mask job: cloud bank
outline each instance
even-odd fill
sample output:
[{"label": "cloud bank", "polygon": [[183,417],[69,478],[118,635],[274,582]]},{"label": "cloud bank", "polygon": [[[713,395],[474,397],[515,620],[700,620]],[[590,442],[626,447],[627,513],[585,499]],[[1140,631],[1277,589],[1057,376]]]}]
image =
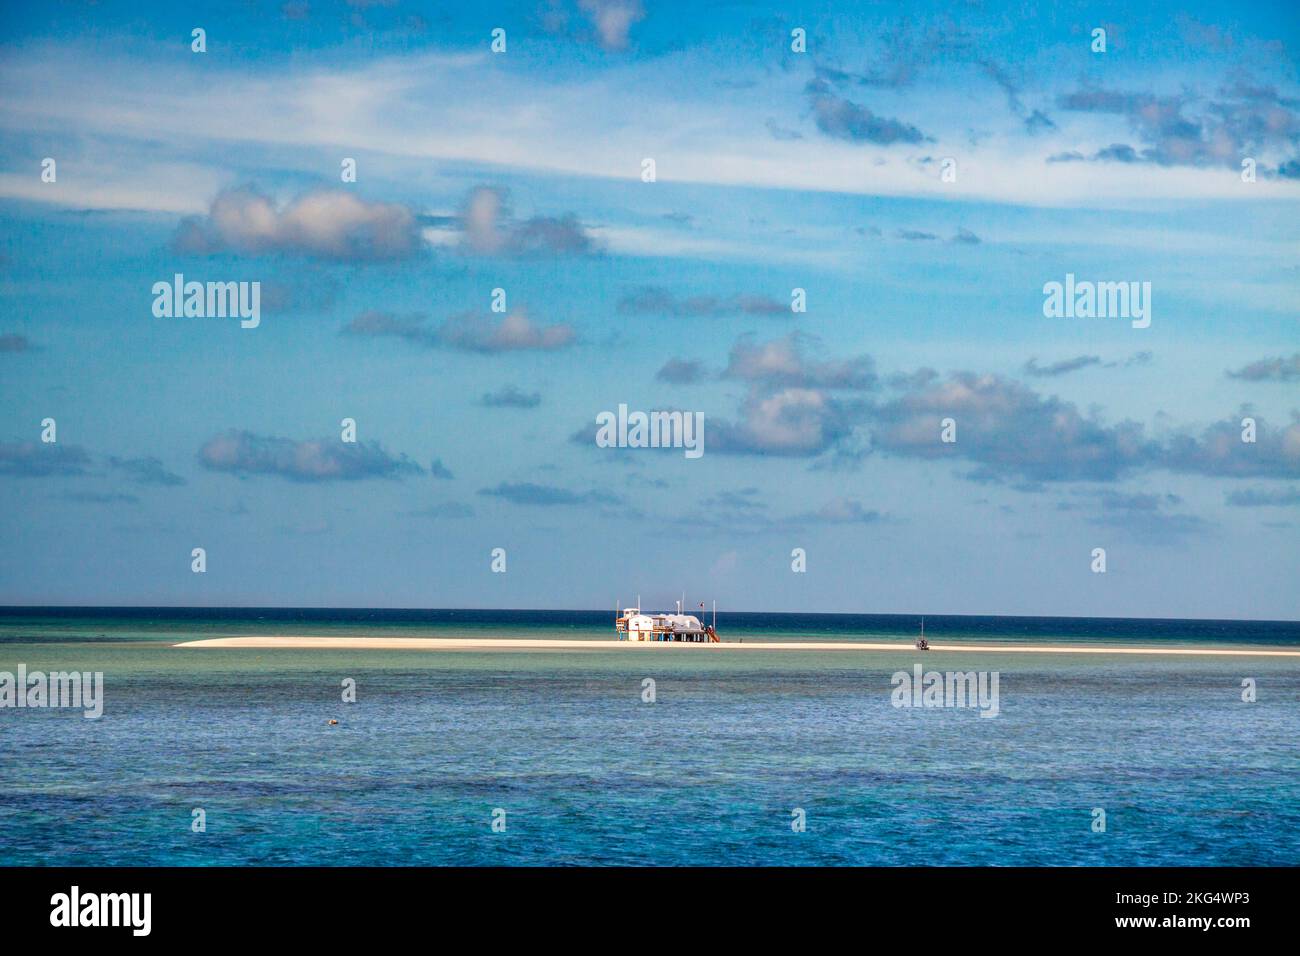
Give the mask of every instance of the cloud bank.
[{"label": "cloud bank", "polygon": [[252,256],[276,254],[352,262],[408,260],[420,254],[424,248],[414,214],[402,205],[366,200],[344,190],[322,190],[302,194],[281,208],[251,185],[224,191],[213,200],[207,216],[185,218],[171,241],[173,252],[194,255],[209,255],[228,252]]},{"label": "cloud bank", "polygon": [[230,430],[208,440],[199,450],[198,461],[206,469],[242,476],[275,476],[298,482],[311,483],[361,480],[375,478],[397,479],[406,475],[423,473],[423,469],[404,455],[393,457],[377,443],[346,443],[334,438],[298,441],[286,438],[262,436],[246,431]]}]

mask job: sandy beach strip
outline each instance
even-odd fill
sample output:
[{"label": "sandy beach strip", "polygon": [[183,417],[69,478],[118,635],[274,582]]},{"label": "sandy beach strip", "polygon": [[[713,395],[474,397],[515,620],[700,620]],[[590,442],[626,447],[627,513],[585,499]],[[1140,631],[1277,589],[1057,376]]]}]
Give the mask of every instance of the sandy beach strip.
[{"label": "sandy beach strip", "polygon": [[[383,650],[464,651],[504,650],[515,651],[548,650],[608,650],[677,651],[702,653],[744,651],[874,651],[917,652],[912,643],[822,642],[749,642],[700,643],[571,640],[555,639],[259,636],[206,639],[179,643],[172,646],[187,648]],[[1058,646],[1004,644],[969,644],[931,643],[929,652],[1013,653],[1251,657],[1300,657],[1300,650],[1158,647]]]}]

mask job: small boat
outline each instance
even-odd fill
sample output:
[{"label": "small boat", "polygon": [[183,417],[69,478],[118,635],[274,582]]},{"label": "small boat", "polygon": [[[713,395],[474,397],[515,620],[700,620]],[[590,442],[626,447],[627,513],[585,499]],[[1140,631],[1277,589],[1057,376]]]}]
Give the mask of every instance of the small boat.
[{"label": "small boat", "polygon": [[924,626],[924,617],[922,617],[920,634],[915,645],[917,650],[928,651],[930,648],[928,642],[925,637]]},{"label": "small boat", "polygon": [[716,631],[716,602],[713,610],[714,624],[704,624],[700,619],[703,615],[703,603],[700,616],[683,613],[683,601],[677,601],[677,613],[642,613],[638,601],[638,606],[620,609],[616,606],[616,631],[619,640],[687,642],[696,643],[721,643]]}]

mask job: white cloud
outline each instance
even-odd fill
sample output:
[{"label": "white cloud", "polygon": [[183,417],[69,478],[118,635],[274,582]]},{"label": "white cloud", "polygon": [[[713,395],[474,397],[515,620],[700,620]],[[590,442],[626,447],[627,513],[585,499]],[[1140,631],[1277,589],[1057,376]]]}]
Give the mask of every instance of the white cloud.
[{"label": "white cloud", "polygon": [[[371,151],[388,156],[479,163],[530,171],[639,181],[641,157],[653,153],[661,181],[932,198],[956,201],[989,200],[1028,205],[1065,206],[1145,200],[1222,198],[1268,200],[1300,198],[1300,184],[1261,180],[1244,190],[1238,178],[1221,170],[1043,162],[1063,145],[1053,137],[990,136],[973,148],[962,131],[933,130],[937,141],[922,148],[773,139],[764,124],[775,107],[796,116],[802,107],[797,78],[767,80],[773,87],[760,105],[720,103],[703,83],[685,91],[645,79],[674,74],[676,54],[650,62],[628,62],[576,81],[524,76],[486,61],[488,54],[416,55],[377,60],[360,67],[282,68],[257,74],[186,67],[165,72],[160,57],[146,71],[135,62],[109,60],[98,50],[32,47],[12,53],[0,67],[0,83],[8,92],[0,108],[0,127],[8,131],[65,131],[112,136],[136,143],[219,144],[228,151],[250,144]],[[919,156],[961,156],[958,184],[941,183],[936,165],[916,163]],[[636,97],[637,110],[626,110],[628,97]]]},{"label": "white cloud", "polygon": [[0,172],[0,197],[28,201],[45,202],[76,209],[115,210],[139,210],[183,215],[203,212],[207,207],[207,199],[228,183],[229,174],[212,168],[189,163],[84,163],[59,155],[58,180],[54,183],[41,182],[39,166],[22,173]]},{"label": "white cloud", "polygon": [[640,0],[579,0],[579,6],[591,21],[597,32],[601,45],[608,50],[625,50],[629,44],[629,33],[631,26],[644,18],[645,12]]},{"label": "white cloud", "polygon": [[364,199],[345,190],[322,190],[301,194],[282,207],[250,187],[222,191],[213,201],[207,216],[185,219],[173,240],[173,247],[184,253],[203,254],[231,251],[247,254],[286,253],[350,261],[403,259],[417,255],[423,247],[413,213],[402,205]]}]

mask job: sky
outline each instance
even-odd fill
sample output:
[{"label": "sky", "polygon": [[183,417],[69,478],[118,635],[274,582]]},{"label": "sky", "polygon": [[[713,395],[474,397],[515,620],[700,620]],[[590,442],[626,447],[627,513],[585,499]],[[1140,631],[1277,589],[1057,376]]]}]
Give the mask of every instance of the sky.
[{"label": "sky", "polygon": [[[709,602],[734,610],[1297,619],[1300,612],[1300,15],[1293,4],[694,3],[592,0],[463,5],[295,0],[289,2],[9,4],[0,26],[0,604],[582,608]],[[702,415],[704,451],[598,445],[597,418],[622,406]],[[257,327],[228,316],[156,315],[154,288],[181,273],[186,281],[259,283]],[[1051,282],[1136,283],[1146,315],[1047,314]]]}]

